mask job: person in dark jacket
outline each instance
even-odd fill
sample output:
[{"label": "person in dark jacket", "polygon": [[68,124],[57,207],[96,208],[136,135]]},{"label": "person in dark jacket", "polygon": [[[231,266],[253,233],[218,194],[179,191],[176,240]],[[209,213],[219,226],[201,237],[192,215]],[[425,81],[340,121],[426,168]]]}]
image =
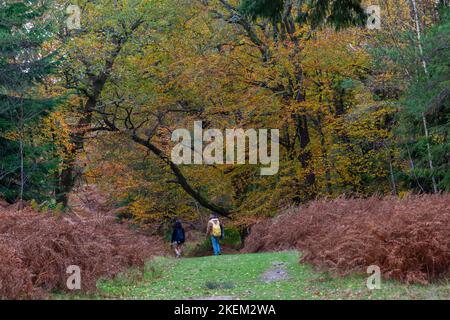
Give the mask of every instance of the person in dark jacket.
[{"label": "person in dark jacket", "polygon": [[181,220],[177,220],[173,226],[173,229],[171,241],[173,247],[177,258],[181,257],[182,249],[183,245],[185,241],[185,232],[182,226]]}]

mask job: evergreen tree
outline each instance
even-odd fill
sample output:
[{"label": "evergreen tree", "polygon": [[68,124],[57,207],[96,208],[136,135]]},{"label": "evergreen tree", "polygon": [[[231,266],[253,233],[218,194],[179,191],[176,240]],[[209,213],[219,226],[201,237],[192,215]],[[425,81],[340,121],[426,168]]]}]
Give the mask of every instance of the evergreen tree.
[{"label": "evergreen tree", "polygon": [[32,129],[41,118],[49,113],[57,103],[57,99],[43,99],[38,97],[37,91],[38,87],[54,70],[56,64],[55,52],[45,49],[45,45],[52,36],[52,26],[50,22],[50,17],[47,13],[49,2],[33,0],[23,1],[8,1],[0,1],[0,195],[10,201],[33,198],[41,199],[47,195],[51,189],[50,174],[55,167],[57,160],[51,157],[51,146],[37,145],[33,140]]},{"label": "evergreen tree", "polygon": [[403,175],[410,185],[420,191],[433,192],[435,183],[437,190],[449,190],[450,184],[450,78],[448,46],[450,31],[450,10],[447,6],[443,6],[440,12],[440,23],[434,26],[427,31],[422,41],[423,53],[417,52],[416,55],[423,55],[422,59],[424,63],[416,63],[414,75],[410,81],[409,88],[405,96],[400,113],[399,124],[403,142],[404,155],[410,164],[413,175]]},{"label": "evergreen tree", "polygon": [[[313,27],[317,27],[325,23],[333,26],[337,29],[339,29],[354,25],[360,25],[364,23],[366,19],[366,15],[361,4],[361,0],[270,0],[242,0],[240,4],[240,11],[244,14],[254,19],[258,17],[267,18],[271,18],[273,21],[280,22],[284,11],[287,5],[291,8],[297,8],[297,20],[299,23],[306,22],[310,23]],[[303,4],[306,4],[306,10],[302,11]]]}]

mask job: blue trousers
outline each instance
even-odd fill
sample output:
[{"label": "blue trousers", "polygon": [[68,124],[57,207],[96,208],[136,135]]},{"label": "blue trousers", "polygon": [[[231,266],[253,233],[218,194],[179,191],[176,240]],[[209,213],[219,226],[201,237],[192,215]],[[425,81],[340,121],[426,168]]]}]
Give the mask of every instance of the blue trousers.
[{"label": "blue trousers", "polygon": [[214,255],[219,255],[221,252],[219,241],[219,238],[214,236],[211,236],[212,245],[214,253]]}]

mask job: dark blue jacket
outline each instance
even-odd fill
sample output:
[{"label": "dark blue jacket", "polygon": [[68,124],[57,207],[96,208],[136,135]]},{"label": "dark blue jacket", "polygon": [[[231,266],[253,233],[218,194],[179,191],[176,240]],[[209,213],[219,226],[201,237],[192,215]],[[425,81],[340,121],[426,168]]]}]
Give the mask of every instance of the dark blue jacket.
[{"label": "dark blue jacket", "polygon": [[174,224],[173,229],[171,241],[172,243],[177,242],[175,243],[181,244],[185,242],[185,232],[180,221],[178,221]]}]

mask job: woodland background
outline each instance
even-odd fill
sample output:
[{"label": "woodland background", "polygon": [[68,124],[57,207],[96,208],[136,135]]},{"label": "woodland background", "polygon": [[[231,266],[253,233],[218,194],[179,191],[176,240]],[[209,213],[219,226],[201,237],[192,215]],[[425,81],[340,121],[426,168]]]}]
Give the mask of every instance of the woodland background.
[{"label": "woodland background", "polygon": [[[146,257],[160,251],[160,238],[143,238],[129,230],[163,236],[177,217],[193,229],[201,229],[212,211],[222,216],[227,226],[244,239],[255,222],[262,238],[253,232],[244,249],[248,252],[294,247],[306,253],[305,261],[349,270],[377,261],[387,267],[395,279],[424,282],[448,272],[450,163],[449,98],[449,4],[447,0],[109,0],[86,1],[36,0],[20,1],[0,0],[0,193],[2,213],[2,256],[10,256],[10,265],[0,266],[5,279],[17,272],[4,296],[34,295],[35,287],[57,288],[63,284],[64,263],[75,257],[88,266],[93,256],[114,260],[114,272],[106,266],[90,271],[90,285],[95,287],[95,279],[102,274],[112,275],[132,265],[145,263]],[[255,165],[178,166],[170,160],[171,134],[177,128],[192,128],[195,120],[202,120],[205,128],[280,129],[280,170],[276,176],[261,176]],[[369,31],[364,7],[377,4],[381,9],[381,29]],[[80,29],[68,29],[66,9],[70,3],[80,7]],[[281,212],[294,212],[294,222],[287,228],[271,218]],[[96,213],[107,211],[117,220],[132,224],[126,231],[109,220],[96,219]],[[82,196],[89,200],[81,215],[76,209]],[[55,271],[48,279],[35,276],[47,268]],[[147,255],[138,255],[151,241],[156,247]],[[86,245],[86,256],[70,249]],[[35,247],[24,239],[28,236],[36,240]],[[331,249],[322,240],[340,247]],[[43,247],[51,250],[35,256]],[[27,255],[30,266],[22,268]]]},{"label": "woodland background", "polygon": [[[177,217],[193,221],[208,209],[232,218],[239,224],[248,224],[262,216],[273,216],[281,207],[304,203],[319,197],[335,197],[342,194],[359,196],[441,192],[449,189],[449,37],[448,3],[444,1],[371,1],[382,9],[381,30],[368,30],[365,25],[367,19],[357,0],[335,1],[224,1],[144,1],[76,1],[81,10],[81,30],[66,30],[65,1],[3,1],[1,5],[1,26],[0,193],[7,202],[34,201],[36,205],[67,206],[69,192],[86,183],[95,184],[111,195],[126,216],[146,225],[154,226]],[[281,133],[281,161],[279,174],[271,177],[259,177],[256,166],[176,166],[169,160],[171,131],[177,128],[191,128],[194,120],[203,120],[205,128],[278,128]]]}]

